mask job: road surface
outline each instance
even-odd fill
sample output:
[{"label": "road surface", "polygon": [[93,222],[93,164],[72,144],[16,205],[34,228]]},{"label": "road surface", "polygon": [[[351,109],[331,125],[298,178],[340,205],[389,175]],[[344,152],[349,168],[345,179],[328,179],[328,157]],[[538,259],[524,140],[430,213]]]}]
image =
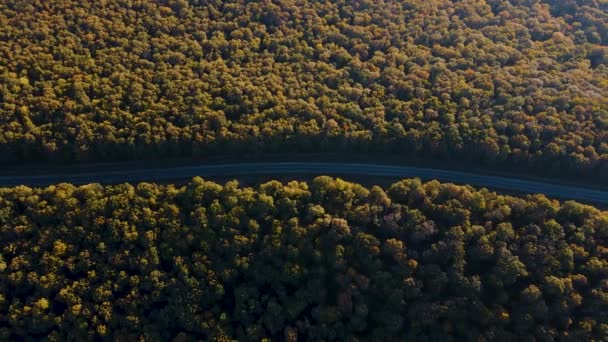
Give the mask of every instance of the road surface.
[{"label": "road surface", "polygon": [[563,199],[570,199],[604,206],[608,205],[608,191],[565,185],[553,184],[544,182],[462,172],[427,168],[373,164],[349,163],[291,162],[266,162],[264,163],[237,163],[159,168],[139,168],[114,171],[98,171],[81,173],[26,176],[28,175],[0,176],[0,187],[7,187],[20,185],[35,186],[43,186],[65,182],[75,184],[100,183],[111,183],[153,181],[168,181],[191,178],[195,176],[208,177],[224,177],[261,175],[280,176],[289,174],[308,175],[349,175],[399,178],[411,178],[416,177],[425,180],[437,179],[442,182],[447,182],[499,189],[515,192],[535,194],[539,193],[551,197]]}]

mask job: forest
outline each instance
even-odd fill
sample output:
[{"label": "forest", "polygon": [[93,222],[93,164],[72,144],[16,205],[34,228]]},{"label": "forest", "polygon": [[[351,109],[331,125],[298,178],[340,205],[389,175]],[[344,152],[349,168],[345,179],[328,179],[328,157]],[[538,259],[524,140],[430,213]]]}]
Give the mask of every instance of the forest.
[{"label": "forest", "polygon": [[321,175],[310,182],[272,182],[246,187],[233,180],[222,185],[196,178],[183,186],[140,184],[74,186],[62,183],[45,188],[14,187],[0,190],[0,340],[91,341],[95,340],[252,341],[394,341],[603,341],[608,334],[608,213],[571,201],[560,202],[538,195],[514,197],[464,186],[408,178],[386,187],[368,187]]},{"label": "forest", "polygon": [[608,183],[608,3],[604,0],[344,0],[332,1],[285,0],[281,1],[209,0],[5,0],[0,3],[0,162],[64,161],[71,162],[131,160],[171,157],[198,157],[234,153],[362,152],[389,153],[402,158],[420,157],[453,160],[466,164],[539,170],[545,175],[569,175]]}]

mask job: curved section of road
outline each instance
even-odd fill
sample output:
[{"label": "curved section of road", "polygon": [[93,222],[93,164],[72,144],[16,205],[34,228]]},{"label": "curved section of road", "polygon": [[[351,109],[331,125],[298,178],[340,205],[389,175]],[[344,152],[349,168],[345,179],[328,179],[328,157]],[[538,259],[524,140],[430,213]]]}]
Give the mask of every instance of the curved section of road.
[{"label": "curved section of road", "polygon": [[310,175],[349,175],[400,178],[420,178],[424,180],[430,180],[435,179],[439,181],[478,186],[517,192],[534,194],[538,193],[557,198],[575,200],[603,205],[608,205],[608,191],[554,184],[544,182],[445,170],[426,168],[372,164],[348,163],[283,162],[269,162],[265,163],[238,163],[159,168],[133,169],[114,171],[105,171],[70,174],[26,176],[0,176],[0,186],[6,187],[22,185],[33,186],[43,186],[65,182],[75,184],[136,182],[149,181],[167,181],[191,178],[195,176],[208,177],[221,177],[263,175],[305,174]]}]

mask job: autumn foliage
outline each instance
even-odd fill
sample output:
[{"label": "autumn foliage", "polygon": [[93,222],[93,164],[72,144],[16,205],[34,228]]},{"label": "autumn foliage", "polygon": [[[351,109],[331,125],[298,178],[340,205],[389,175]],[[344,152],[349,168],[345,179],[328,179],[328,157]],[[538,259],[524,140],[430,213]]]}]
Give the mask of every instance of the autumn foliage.
[{"label": "autumn foliage", "polygon": [[235,182],[220,185],[196,178],[183,187],[150,184],[76,187],[64,183],[39,190],[23,187],[0,190],[0,340],[172,340],[258,341],[264,339],[295,341],[313,340],[528,341],[598,341],[608,336],[608,213],[573,202],[558,203],[542,196],[512,197],[464,186],[405,179],[385,189],[375,186],[370,189],[330,177],[318,177],[311,182],[265,183],[255,188],[241,187]]},{"label": "autumn foliage", "polygon": [[417,0],[298,1],[143,0],[89,1],[75,0],[4,0],[0,5],[0,162],[51,160],[88,161],[210,155],[231,152],[371,151],[458,160],[466,163],[531,168],[547,174],[586,175],[588,179],[608,181],[608,10],[606,1],[585,0],[479,1]]}]

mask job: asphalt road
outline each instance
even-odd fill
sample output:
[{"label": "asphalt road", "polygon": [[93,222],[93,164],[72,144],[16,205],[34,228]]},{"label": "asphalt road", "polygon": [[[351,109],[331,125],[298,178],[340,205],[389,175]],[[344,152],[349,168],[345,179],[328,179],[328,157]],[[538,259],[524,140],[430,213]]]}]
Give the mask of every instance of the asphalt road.
[{"label": "asphalt road", "polygon": [[307,175],[341,175],[383,177],[388,177],[397,179],[417,177],[426,180],[436,179],[442,182],[449,182],[459,184],[467,184],[512,192],[527,193],[534,194],[539,193],[551,197],[563,199],[570,199],[604,206],[608,205],[608,191],[600,190],[528,180],[437,169],[402,166],[396,166],[375,164],[343,163],[289,162],[266,162],[264,163],[232,163],[228,164],[185,166],[179,167],[128,169],[116,171],[99,171],[82,173],[27,176],[28,175],[0,176],[0,187],[8,187],[20,185],[35,186],[43,186],[65,182],[75,184],[136,182],[149,181],[168,181],[191,178],[195,176],[208,177],[226,177],[260,175],[281,176],[290,174]]}]

